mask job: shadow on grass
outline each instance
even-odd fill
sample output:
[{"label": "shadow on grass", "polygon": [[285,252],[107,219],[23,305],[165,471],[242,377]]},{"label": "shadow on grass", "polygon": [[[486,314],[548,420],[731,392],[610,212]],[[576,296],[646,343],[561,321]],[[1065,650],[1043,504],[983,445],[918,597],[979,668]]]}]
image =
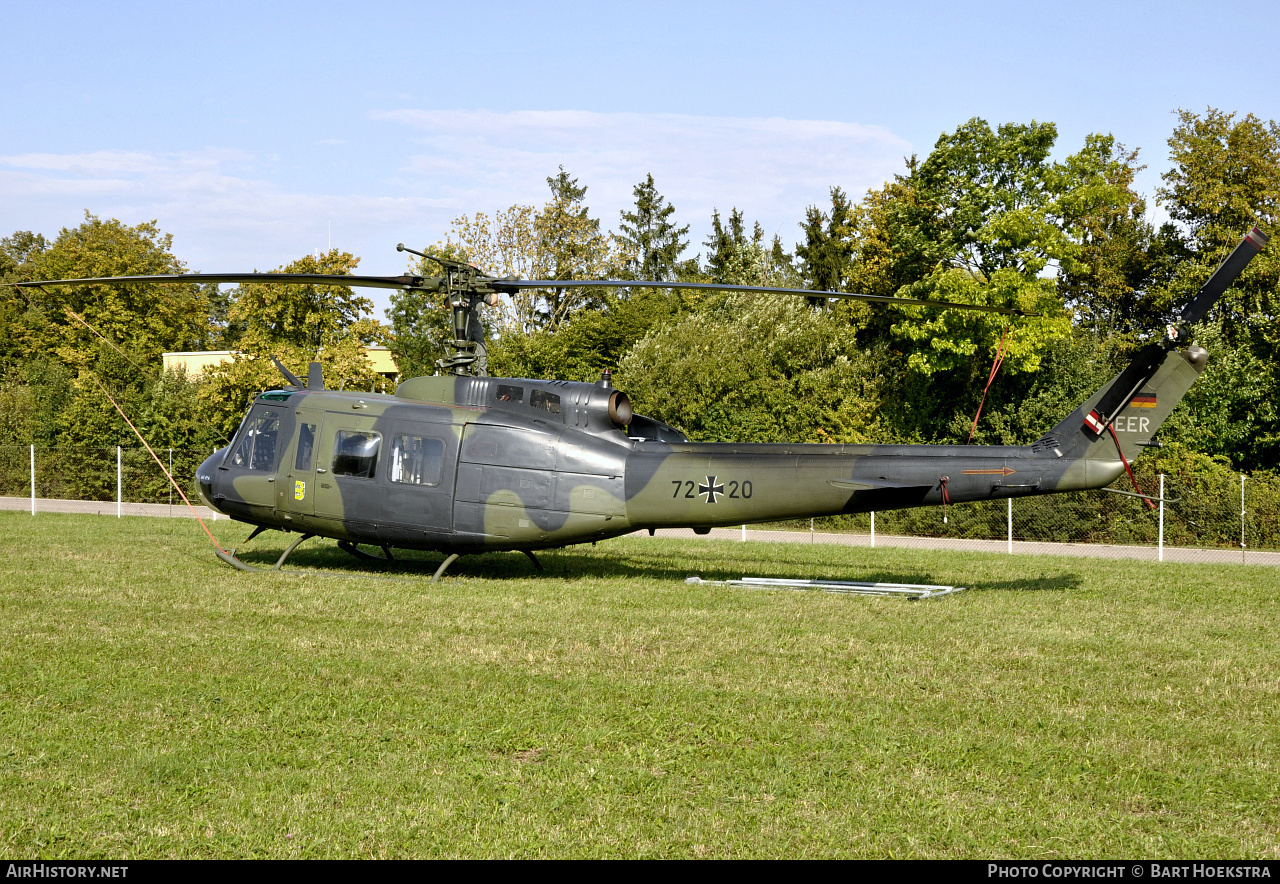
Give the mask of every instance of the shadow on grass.
[{"label": "shadow on grass", "polygon": [[[990,591],[1065,591],[1079,587],[1083,581],[1077,574],[1064,574],[995,581],[942,578],[935,572],[914,568],[886,568],[881,562],[832,562],[830,552],[821,548],[727,544],[702,541],[668,542],[652,547],[625,542],[621,545],[605,542],[599,546],[583,544],[535,553],[545,570],[538,571],[523,553],[510,551],[464,555],[451,565],[445,576],[479,579],[640,579],[683,582],[692,575],[711,581],[738,579],[747,576],[933,585],[949,584]],[[338,576],[365,577],[392,577],[429,580],[446,555],[435,552],[395,549],[393,562],[380,562],[358,559],[338,548],[333,541],[317,537],[304,542],[285,563],[284,571],[322,572]],[[271,569],[288,541],[274,534],[265,536],[261,546],[241,544],[236,556],[253,567]]]},{"label": "shadow on grass", "polygon": [[1062,574],[1054,576],[1043,576],[996,582],[987,582],[975,583],[968,588],[973,590],[994,591],[1064,591],[1076,589],[1083,585],[1083,580],[1078,574]]}]

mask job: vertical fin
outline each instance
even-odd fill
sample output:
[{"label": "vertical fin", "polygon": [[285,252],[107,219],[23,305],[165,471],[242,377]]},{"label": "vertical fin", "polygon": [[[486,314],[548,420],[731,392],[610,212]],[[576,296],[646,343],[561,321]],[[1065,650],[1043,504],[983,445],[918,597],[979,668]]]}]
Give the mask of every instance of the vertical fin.
[{"label": "vertical fin", "polygon": [[312,361],[308,365],[307,389],[312,392],[325,390],[322,368],[320,362]]}]

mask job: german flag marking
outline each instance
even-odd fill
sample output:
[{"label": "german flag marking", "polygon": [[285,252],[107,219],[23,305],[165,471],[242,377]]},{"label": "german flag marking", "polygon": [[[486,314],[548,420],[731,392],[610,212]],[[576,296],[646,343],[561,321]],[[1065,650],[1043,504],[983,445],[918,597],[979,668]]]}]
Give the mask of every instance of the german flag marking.
[{"label": "german flag marking", "polygon": [[1157,407],[1157,395],[1153,393],[1139,394],[1134,396],[1129,403],[1131,407],[1144,408],[1153,408]]},{"label": "german flag marking", "polygon": [[965,475],[997,475],[1006,476],[1014,474],[1017,471],[1007,467],[997,469],[988,469],[962,470],[961,473]]}]

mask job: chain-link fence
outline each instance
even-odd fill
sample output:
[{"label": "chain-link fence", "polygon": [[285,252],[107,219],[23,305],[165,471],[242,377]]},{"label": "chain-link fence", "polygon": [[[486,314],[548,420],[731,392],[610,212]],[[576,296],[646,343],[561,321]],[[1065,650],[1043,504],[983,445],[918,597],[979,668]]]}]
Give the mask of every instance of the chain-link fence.
[{"label": "chain-link fence", "polygon": [[[970,503],[756,525],[714,532],[714,536],[756,541],[803,541],[873,545],[949,546],[997,551],[1089,554],[1110,547],[1108,554],[1159,559],[1280,564],[1280,477],[1272,475],[1245,476],[1225,473],[1213,475],[1137,473],[1136,481],[1152,503],[1130,494],[1095,491]],[[7,445],[0,445],[0,497],[32,497],[32,465],[34,461],[35,498],[45,499],[181,505],[181,501],[150,454],[141,448],[34,447]],[[210,451],[158,448],[157,454],[189,495],[194,489],[194,472]]]},{"label": "chain-link fence", "polygon": [[[41,499],[103,501],[121,501],[126,503],[181,504],[181,500],[156,462],[144,448],[91,448],[0,445],[0,497],[31,497],[34,472],[34,497]],[[155,450],[162,462],[189,495],[194,491],[194,477],[197,467],[212,452],[208,450],[170,449],[163,448]]]},{"label": "chain-link fence", "polygon": [[1109,491],[1094,491],[989,501],[747,526],[743,533],[746,540],[810,539],[814,542],[857,542],[861,545],[901,545],[905,539],[938,541],[922,545],[1021,552],[1086,553],[1074,547],[1113,547],[1112,553],[1142,558],[1193,561],[1280,564],[1280,476],[1170,474],[1137,474],[1136,483],[1148,501],[1132,493],[1131,486]]}]

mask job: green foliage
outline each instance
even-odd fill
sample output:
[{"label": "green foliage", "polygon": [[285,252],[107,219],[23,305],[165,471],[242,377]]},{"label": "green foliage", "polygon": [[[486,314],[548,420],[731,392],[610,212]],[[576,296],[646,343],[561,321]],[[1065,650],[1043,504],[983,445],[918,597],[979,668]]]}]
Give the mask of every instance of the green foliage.
[{"label": "green foliage", "polygon": [[610,292],[604,294],[604,309],[580,311],[559,329],[538,331],[530,335],[506,334],[496,340],[489,350],[491,372],[499,376],[595,381],[599,379],[603,370],[616,368],[627,352],[653,328],[682,313],[683,301],[678,295],[655,289],[637,289],[628,297],[620,297]]},{"label": "green foliage", "polygon": [[[634,188],[635,205],[621,215],[618,235],[607,233],[588,211],[585,187],[563,170],[548,178],[548,203],[458,217],[439,249],[502,277],[582,279],[612,276],[817,288],[1022,308],[1042,315],[1009,320],[995,315],[838,302],[816,311],[805,304],[673,291],[566,289],[522,292],[485,311],[491,371],[501,375],[594,380],[612,366],[640,409],[705,439],[964,442],[1002,338],[1008,355],[989,391],[974,442],[1016,444],[1031,442],[1098,387],[1194,292],[1255,220],[1272,234],[1280,211],[1280,126],[1210,108],[1202,116],[1183,110],[1170,140],[1173,164],[1158,195],[1174,221],[1155,231],[1134,188],[1138,157],[1106,135],[1089,135],[1080,150],[1055,162],[1056,127],[1048,123],[990,125],[976,118],[941,136],[930,154],[856,203],[834,186],[828,207],[809,206],[794,257],[736,210],[713,216],[705,256],[681,262],[687,234],[649,175]],[[216,287],[131,285],[24,292],[0,288],[0,426],[11,438],[107,445],[130,438],[97,387],[97,377],[158,436],[176,447],[205,445],[207,434],[230,433],[252,394],[282,382],[266,357],[276,353],[299,375],[318,354],[331,387],[377,385],[362,346],[385,341],[407,376],[430,373],[452,334],[448,309],[439,296],[397,291],[387,314],[393,333],[365,317],[372,304],[343,286],[244,286],[228,293]],[[1274,355],[1280,343],[1280,258],[1272,247],[1256,258],[1198,334],[1211,355],[1208,371],[1162,433],[1167,450],[1252,470],[1280,467],[1280,416]],[[0,241],[0,280],[176,272],[183,268],[155,223],[133,227],[91,216],[53,241],[22,230]],[[211,347],[242,352],[198,384],[159,375],[160,352]],[[357,259],[338,251],[292,263],[284,271],[351,273]],[[423,260],[414,272],[436,276],[440,268]]]},{"label": "green foliage", "polygon": [[[867,220],[885,219],[892,227],[872,237],[877,246],[872,255],[884,255],[883,241],[900,246],[901,261],[919,270],[932,265],[928,274],[899,288],[899,294],[920,298],[1011,307],[1041,314],[1009,322],[995,315],[909,309],[891,333],[908,345],[910,369],[922,375],[959,369],[976,356],[990,359],[1009,325],[1006,371],[1034,372],[1047,346],[1070,333],[1070,318],[1053,283],[1042,276],[1051,263],[1068,270],[1084,267],[1081,243],[1090,218],[1132,206],[1133,196],[1125,185],[1123,155],[1118,160],[1112,139],[1093,136],[1083,150],[1061,163],[1048,162],[1057,133],[1053,124],[1005,124],[993,132],[985,121],[974,119],[938,140],[935,150],[889,193],[900,204],[888,210],[882,204]],[[889,276],[902,276],[889,266]]]},{"label": "green foliage", "polygon": [[1137,151],[1127,151],[1109,136],[1089,135],[1084,153],[1068,158],[1067,166],[1087,177],[1100,168],[1102,180],[1078,190],[1076,199],[1069,201],[1068,218],[1078,240],[1078,249],[1061,267],[1058,276],[1059,292],[1080,323],[1113,333],[1130,334],[1148,333],[1160,325],[1161,305],[1155,302],[1149,283],[1163,257],[1161,250],[1165,246],[1145,217],[1146,203],[1133,189],[1134,175],[1144,167],[1137,165]]},{"label": "green foliage", "polygon": [[0,437],[6,443],[52,445],[57,443],[60,423],[59,418],[73,397],[72,374],[63,364],[38,358],[15,364],[0,380]]},{"label": "green foliage", "polygon": [[1232,248],[1254,223],[1274,224],[1280,209],[1280,128],[1275,121],[1264,123],[1251,113],[1237,122],[1235,116],[1209,107],[1203,117],[1186,110],[1179,111],[1180,123],[1169,140],[1173,167],[1162,176],[1167,186],[1159,191],[1172,217],[1186,226],[1187,236],[1196,250]]},{"label": "green foliage", "polygon": [[[333,285],[281,285],[253,283],[241,285],[227,314],[230,321],[244,324],[238,353],[233,360],[210,368],[202,380],[200,391],[201,412],[218,432],[229,438],[242,417],[249,402],[260,391],[281,386],[285,382],[269,358],[275,355],[299,377],[306,377],[308,362],[320,361],[328,387],[348,386],[372,389],[385,383],[364,355],[366,345],[386,343],[389,331],[375,320],[363,318],[373,305],[369,299],[354,295],[349,287]],[[359,259],[335,249],[320,257],[307,256],[278,269],[283,273],[350,274]]]},{"label": "green foliage", "polygon": [[[314,354],[333,345],[350,331],[355,334],[368,334],[373,330],[360,325],[363,316],[372,310],[373,303],[366,297],[356,295],[350,287],[334,285],[245,283],[239,287],[228,310],[228,321],[243,323],[244,329],[240,341],[242,349],[253,354],[265,354],[277,347],[288,347]],[[335,249],[320,257],[307,256],[274,271],[281,273],[329,274],[349,275],[358,264],[360,259]]]},{"label": "green foliage", "polygon": [[[12,329],[17,348],[25,357],[46,356],[81,370],[93,364],[101,345],[116,349],[137,366],[158,369],[162,352],[204,349],[209,342],[209,304],[201,291],[195,285],[135,284],[55,286],[24,291],[27,307]],[[54,242],[46,246],[42,238],[17,233],[4,248],[10,260],[22,259],[9,273],[28,279],[90,278],[111,276],[179,273],[186,268],[170,251],[172,235],[162,234],[154,221],[130,227],[114,219],[103,221],[88,213],[79,228],[62,230]]]},{"label": "green foliage", "polygon": [[790,257],[783,252],[780,242],[776,239],[768,251],[763,245],[764,234],[759,222],[755,223],[751,234],[747,236],[745,221],[741,211],[735,208],[731,212],[727,226],[722,223],[718,211],[713,212],[711,237],[705,242],[708,252],[705,274],[711,282],[752,286],[783,286],[795,284]]},{"label": "green foliage", "polygon": [[858,350],[852,331],[825,311],[813,311],[802,301],[737,293],[655,329],[632,348],[619,365],[617,384],[627,390],[638,411],[678,426],[699,441],[779,441],[851,442],[879,440],[879,382],[874,363]]},{"label": "green foliage", "polygon": [[[990,391],[973,439],[974,444],[1026,445],[1034,442],[1121,370],[1129,357],[1129,350],[1123,340],[1082,327],[1047,346],[1037,372],[1017,375],[999,374]],[[949,427],[951,440],[962,443],[966,440],[985,377],[975,373],[951,396],[962,405],[952,418]],[[946,401],[936,387],[931,398],[935,401]],[[986,373],[990,365],[983,365],[979,369]]]},{"label": "green foliage", "polygon": [[[1180,123],[1169,140],[1173,166],[1163,177],[1167,186],[1158,191],[1171,216],[1183,227],[1168,226],[1163,232],[1172,264],[1161,294],[1165,303],[1176,306],[1186,302],[1255,223],[1274,235],[1280,215],[1280,128],[1274,120],[1265,124],[1251,114],[1236,122],[1235,115],[1209,108],[1203,117],[1185,110],[1179,112]],[[1235,345],[1255,335],[1271,349],[1280,344],[1280,259],[1274,246],[1255,258],[1209,316],[1221,320],[1223,333]]]},{"label": "green foliage", "polygon": [[[560,167],[558,175],[546,178],[553,198],[533,219],[533,228],[540,256],[540,265],[546,269],[545,279],[570,280],[599,278],[618,263],[613,236],[600,233],[599,220],[590,218],[585,201],[586,189]],[[599,307],[602,303],[603,293],[590,289],[553,288],[543,291],[534,311],[540,327],[554,329],[566,322],[575,311],[590,306]]]},{"label": "green foliage", "polygon": [[1280,414],[1277,409],[1278,371],[1274,357],[1260,355],[1253,346],[1232,346],[1219,321],[1203,323],[1196,340],[1210,352],[1205,373],[1190,390],[1181,408],[1174,412],[1160,437],[1186,449],[1221,458],[1244,469],[1274,468],[1280,461]]}]

